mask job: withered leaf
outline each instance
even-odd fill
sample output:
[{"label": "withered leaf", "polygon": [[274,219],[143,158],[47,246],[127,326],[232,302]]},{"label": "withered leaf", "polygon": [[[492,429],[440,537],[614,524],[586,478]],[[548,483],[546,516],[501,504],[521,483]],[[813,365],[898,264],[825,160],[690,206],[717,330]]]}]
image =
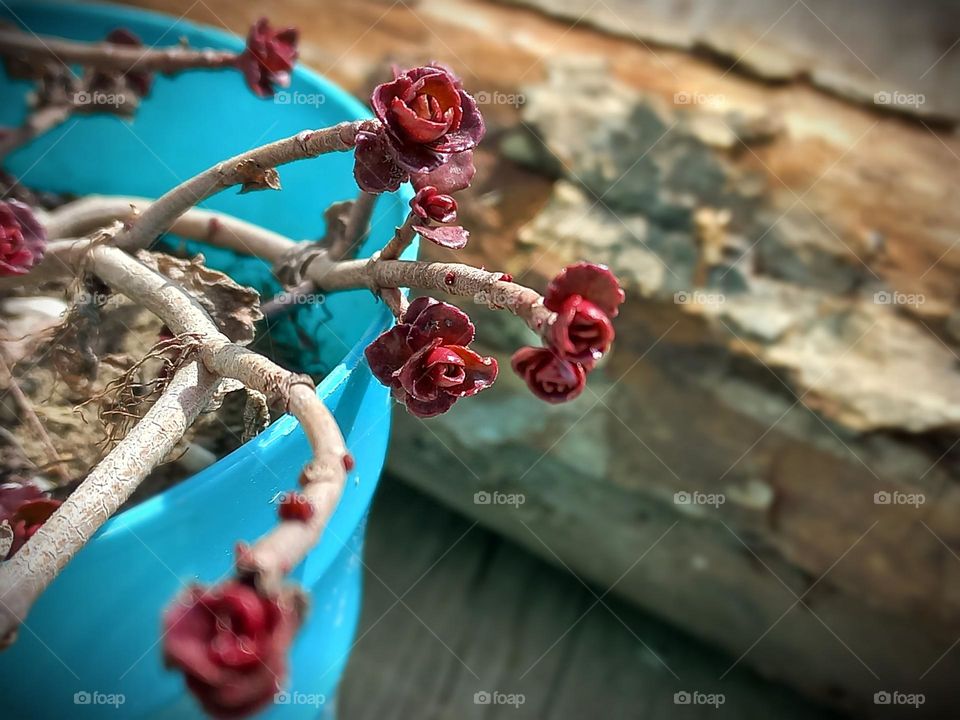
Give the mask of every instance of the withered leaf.
[{"label": "withered leaf", "polygon": [[253,191],[269,189],[280,190],[281,186],[279,175],[275,168],[270,167],[264,168],[255,159],[249,158],[239,162],[236,168],[241,186],[240,194]]},{"label": "withered leaf", "polygon": [[263,318],[260,308],[260,295],[254,289],[240,285],[227,275],[205,266],[203,254],[188,260],[176,258],[166,254],[141,251],[137,255],[139,260],[181,286],[203,306],[220,330],[233,341],[242,345],[250,344],[255,335],[255,323]]}]

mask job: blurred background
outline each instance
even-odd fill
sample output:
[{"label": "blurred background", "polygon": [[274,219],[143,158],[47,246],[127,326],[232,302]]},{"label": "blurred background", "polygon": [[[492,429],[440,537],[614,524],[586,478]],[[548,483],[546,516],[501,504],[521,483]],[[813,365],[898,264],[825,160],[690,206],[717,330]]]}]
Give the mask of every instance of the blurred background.
[{"label": "blurred background", "polygon": [[[713,0],[354,0],[136,0],[141,5],[242,34],[258,16],[301,28],[301,61],[364,98],[390,67],[439,60],[454,69],[479,101],[489,126],[474,185],[461,199],[462,217],[473,233],[466,257],[540,288],[562,265],[585,258],[611,265],[628,291],[613,352],[577,401],[552,408],[536,400],[506,371],[494,389],[427,423],[398,411],[388,471],[370,519],[365,613],[339,703],[343,718],[700,718],[957,717],[960,664],[960,271],[959,6],[947,1]],[[498,354],[503,368],[524,334],[513,318],[473,306],[483,350]],[[427,258],[451,257],[429,245]]]}]

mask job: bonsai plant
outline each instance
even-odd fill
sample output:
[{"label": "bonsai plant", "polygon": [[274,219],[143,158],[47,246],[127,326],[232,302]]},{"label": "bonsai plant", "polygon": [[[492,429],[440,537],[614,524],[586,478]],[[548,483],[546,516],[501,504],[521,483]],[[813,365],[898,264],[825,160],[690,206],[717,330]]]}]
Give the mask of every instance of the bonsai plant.
[{"label": "bonsai plant", "polygon": [[[208,714],[218,717],[246,717],[276,700],[290,674],[289,650],[320,599],[294,580],[329,526],[361,458],[317,389],[318,372],[307,363],[253,350],[265,316],[276,317],[312,298],[357,290],[372,293],[388,310],[394,324],[363,339],[363,357],[354,359],[407,411],[426,420],[493,386],[500,368],[472,347],[476,328],[466,312],[441,298],[456,295],[514,315],[541,339],[541,346],[519,347],[510,363],[535,395],[552,404],[574,399],[615,337],[611,322],[625,296],[607,268],[584,261],[566,268],[540,293],[501,273],[458,263],[407,261],[419,238],[456,251],[469,243],[469,232],[458,223],[457,193],[469,186],[474,174],[472,152],[484,135],[484,121],[469,90],[449,67],[430,64],[395,71],[370,94],[373,116],[302,131],[221,160],[150,200],[130,196],[51,197],[9,175],[0,209],[0,289],[24,297],[42,285],[65,294],[73,301],[49,340],[40,339],[21,358],[0,352],[5,379],[19,403],[21,424],[42,439],[48,433],[18,382],[17,368],[53,354],[58,377],[99,408],[105,439],[102,457],[76,477],[46,441],[47,458],[27,458],[60,478],[55,493],[21,473],[8,473],[0,490],[0,637],[10,646],[48,586],[156,469],[180,453],[195,421],[232,392],[244,391],[244,433],[253,438],[291,420],[270,421],[271,410],[291,415],[309,444],[309,457],[275,500],[275,525],[251,543],[234,536],[235,544],[193,552],[233,553],[232,571],[217,583],[191,586],[171,598],[157,623],[155,648]],[[297,53],[297,30],[273,27],[265,18],[253,25],[241,50],[149,46],[126,24],[111,28],[101,42],[81,42],[0,27],[0,54],[10,75],[34,87],[27,120],[0,132],[0,157],[5,158],[79,114],[131,115],[150,104],[157,75],[185,78],[200,70],[239,74],[254,97],[270,98],[290,85]],[[280,168],[297,161],[313,162],[332,153],[352,154],[354,191],[325,210],[326,232],[319,241],[301,242],[230,215],[196,206],[217,194],[238,187],[241,194],[281,192]],[[102,388],[92,383],[105,360],[84,337],[103,319],[108,300],[119,294],[163,323],[148,350]],[[169,235],[201,243],[211,258],[223,250],[250,257],[267,267],[284,288],[261,305],[259,293],[211,266],[193,243],[168,243]],[[356,256],[377,242],[370,221],[377,199],[410,183],[406,213],[372,253]],[[426,293],[410,301],[402,288]]]}]

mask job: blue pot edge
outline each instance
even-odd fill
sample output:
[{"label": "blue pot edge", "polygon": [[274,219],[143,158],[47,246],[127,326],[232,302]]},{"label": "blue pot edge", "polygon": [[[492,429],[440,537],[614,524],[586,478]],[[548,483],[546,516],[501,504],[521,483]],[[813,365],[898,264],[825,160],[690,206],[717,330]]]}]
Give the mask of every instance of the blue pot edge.
[{"label": "blue pot edge", "polygon": [[[299,422],[291,415],[283,414],[262,433],[208,467],[154,496],[112,517],[104,523],[88,544],[127,530],[134,530],[163,511],[165,504],[183,500],[207,480],[207,475],[224,475],[228,466],[265,444],[276,442],[299,428]],[[121,23],[129,21],[159,24],[166,30],[171,23],[205,35],[212,45],[219,45],[226,49],[240,50],[246,45],[243,39],[224,30],[154,11],[103,2],[68,3],[57,0],[10,0],[4,8],[17,20],[15,8],[28,6],[32,11],[63,8],[95,18]],[[346,353],[343,360],[321,380],[316,389],[317,397],[326,401],[349,379],[351,374],[364,360],[363,349],[378,335],[393,324],[393,316],[385,305],[379,316],[372,321],[357,344]],[[348,114],[360,119],[373,117],[370,110],[358,99],[334,83],[308,67],[298,63],[292,75],[314,85],[327,96],[342,104]],[[358,526],[369,509],[372,495],[348,522],[350,528]],[[420,239],[416,238],[400,257],[407,260],[416,259]],[[409,184],[404,184],[397,192],[402,200],[408,202],[414,194]],[[389,389],[382,387],[385,396]],[[404,288],[404,296],[410,292]]]}]

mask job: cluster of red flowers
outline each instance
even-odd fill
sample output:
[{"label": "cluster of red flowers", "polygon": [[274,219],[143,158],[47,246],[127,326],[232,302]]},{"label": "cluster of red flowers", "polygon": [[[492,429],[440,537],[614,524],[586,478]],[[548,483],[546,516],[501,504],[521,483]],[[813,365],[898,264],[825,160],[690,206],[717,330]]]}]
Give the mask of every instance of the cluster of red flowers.
[{"label": "cluster of red flowers", "polygon": [[12,557],[55,511],[61,505],[61,501],[50,498],[34,485],[9,482],[0,485],[0,524],[7,522],[12,532],[12,542],[6,554],[5,559]]},{"label": "cluster of red flowers", "polygon": [[498,368],[495,358],[482,356],[468,347],[475,335],[475,328],[469,317],[460,309],[432,298],[420,297],[411,303],[400,323],[384,333],[366,348],[365,354],[374,376],[392,390],[394,398],[405,405],[410,412],[420,417],[431,417],[448,411],[459,398],[473,395],[490,386],[496,379]]},{"label": "cluster of red flowers", "polygon": [[624,294],[616,278],[610,270],[603,266],[589,263],[577,263],[566,268],[550,283],[544,298],[544,305],[557,314],[542,332],[548,346],[540,348],[523,347],[513,355],[511,364],[515,372],[522,377],[536,396],[550,403],[565,402],[578,396],[584,388],[586,377],[610,346],[615,336],[611,319],[616,316],[624,299]]},{"label": "cluster of red flowers", "polygon": [[[469,234],[461,227],[448,224],[457,221],[457,202],[450,194],[469,185],[474,173],[472,151],[484,134],[484,123],[476,104],[453,73],[441,66],[431,65],[394,73],[394,80],[376,87],[370,102],[380,123],[375,130],[363,130],[357,136],[354,173],[360,188],[371,194],[394,190],[409,179],[417,191],[411,205],[413,215],[425,221],[413,227],[421,237],[451,250],[465,247]],[[423,299],[415,301],[399,324],[376,340],[366,351],[374,376],[394,390],[394,396],[415,414],[424,418],[447,411],[457,398],[474,394],[493,383],[498,368],[492,358],[483,358],[467,348],[475,330],[464,312],[446,303]],[[556,314],[543,329],[546,348],[524,347],[513,356],[512,366],[539,398],[555,403],[572,399],[582,392],[587,374],[609,348],[615,334],[611,323],[625,297],[614,275],[606,267],[584,263],[570,266],[551,282],[543,303]],[[432,329],[428,332],[416,330],[424,321]]]}]

